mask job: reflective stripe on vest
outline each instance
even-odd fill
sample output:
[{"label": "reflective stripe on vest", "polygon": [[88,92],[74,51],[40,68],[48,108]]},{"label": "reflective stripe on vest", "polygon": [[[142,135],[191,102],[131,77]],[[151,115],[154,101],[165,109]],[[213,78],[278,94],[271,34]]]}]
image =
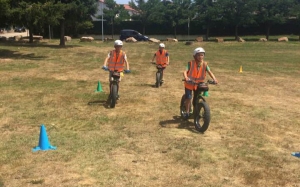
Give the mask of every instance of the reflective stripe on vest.
[{"label": "reflective stripe on vest", "polygon": [[110,52],[110,57],[108,63],[108,67],[110,71],[114,71],[117,70],[119,72],[123,71],[124,67],[124,62],[125,62],[124,58],[125,56],[122,50],[120,51],[118,57],[116,51],[114,50]]},{"label": "reflective stripe on vest", "polygon": [[192,80],[193,81],[189,81],[185,82],[185,87],[191,90],[196,90],[197,88],[197,83],[204,82],[206,75],[207,62],[203,62],[198,71],[197,67],[197,63],[195,61],[191,61],[190,64],[190,68],[187,75],[190,80]]},{"label": "reflective stripe on vest", "polygon": [[166,53],[168,52],[166,50],[162,50],[162,53],[160,53],[159,49],[156,53],[156,64],[159,64],[163,66],[164,68],[166,66],[167,60]]}]

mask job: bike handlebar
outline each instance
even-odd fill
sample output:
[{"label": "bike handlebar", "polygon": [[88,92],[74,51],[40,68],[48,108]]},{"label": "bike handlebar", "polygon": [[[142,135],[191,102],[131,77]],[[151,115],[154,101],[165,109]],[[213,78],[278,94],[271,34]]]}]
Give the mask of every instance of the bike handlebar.
[{"label": "bike handlebar", "polygon": [[[157,65],[156,62],[151,62],[151,64]],[[164,63],[168,66],[170,64]]]},{"label": "bike handlebar", "polygon": [[[211,84],[216,85],[217,83],[213,80],[207,80],[207,84]],[[197,83],[194,81],[190,80],[186,82],[192,82],[196,84],[200,84],[201,83]],[[182,79],[182,81],[187,81],[184,79]]]}]

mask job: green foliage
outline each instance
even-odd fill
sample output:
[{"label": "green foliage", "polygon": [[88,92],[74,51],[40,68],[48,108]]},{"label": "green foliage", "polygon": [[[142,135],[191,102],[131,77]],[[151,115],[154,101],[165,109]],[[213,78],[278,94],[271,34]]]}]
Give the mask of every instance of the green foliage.
[{"label": "green foliage", "polygon": [[220,22],[220,21],[223,17],[222,11],[223,11],[221,4],[219,1],[215,2],[213,2],[210,0],[195,0],[195,6],[194,4],[192,8],[197,12],[197,14],[193,16],[202,23],[203,23],[203,26],[206,27],[207,32],[206,33],[206,39],[208,39],[209,35],[209,29],[215,25]]},{"label": "green foliage", "polygon": [[129,19],[129,15],[127,11],[125,11],[125,9],[123,5],[119,5],[113,0],[105,0],[105,3],[108,9],[105,9],[103,10],[104,14],[104,19],[106,19],[112,27],[112,38],[114,34],[114,25],[116,24],[120,24],[121,21],[127,19]]},{"label": "green foliage", "polygon": [[287,19],[291,11],[293,0],[284,0],[286,1],[280,0],[257,0],[258,1],[257,16],[256,14],[257,20],[260,24],[261,23],[265,24],[267,29],[266,33],[266,37],[268,40],[271,26],[274,24],[279,23],[284,23]]},{"label": "green foliage", "polygon": [[131,17],[131,18],[140,22],[143,26],[143,34],[145,34],[145,28],[147,24],[148,26],[151,22],[162,23],[163,21],[163,16],[164,14],[163,7],[164,9],[163,5],[160,0],[147,0],[149,1],[141,0],[134,0],[136,1],[131,0],[129,3],[130,7],[131,7],[138,12]]},{"label": "green foliage", "polygon": [[165,7],[165,13],[164,17],[166,22],[174,29],[174,35],[176,39],[176,27],[179,25],[186,23],[189,17],[189,15],[186,11],[187,8],[188,10],[192,2],[189,0],[173,0],[172,3],[167,3],[169,2],[164,3]]},{"label": "green foliage", "polygon": [[0,0],[0,27],[3,27],[7,25],[8,24],[7,19],[8,18],[10,13],[9,4],[9,0]]},{"label": "green foliage", "polygon": [[254,15],[255,10],[257,5],[255,0],[250,1],[246,0],[222,0],[221,3],[222,8],[224,11],[223,15],[227,23],[231,24],[235,26],[235,39],[239,38],[238,37],[238,27],[242,25],[252,24],[255,22]]}]

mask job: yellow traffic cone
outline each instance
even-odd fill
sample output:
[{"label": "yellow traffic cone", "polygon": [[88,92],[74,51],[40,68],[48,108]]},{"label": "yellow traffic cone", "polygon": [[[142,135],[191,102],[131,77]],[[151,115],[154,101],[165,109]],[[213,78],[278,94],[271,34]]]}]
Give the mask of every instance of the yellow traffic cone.
[{"label": "yellow traffic cone", "polygon": [[242,73],[242,66],[240,66],[239,72]]}]

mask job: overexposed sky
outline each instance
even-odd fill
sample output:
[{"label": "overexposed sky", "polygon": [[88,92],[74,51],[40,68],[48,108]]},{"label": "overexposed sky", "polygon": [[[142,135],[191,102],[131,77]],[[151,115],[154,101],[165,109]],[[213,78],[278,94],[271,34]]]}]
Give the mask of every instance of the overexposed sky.
[{"label": "overexposed sky", "polygon": [[127,2],[130,2],[130,0],[115,0],[116,3],[121,4],[130,4]]}]

